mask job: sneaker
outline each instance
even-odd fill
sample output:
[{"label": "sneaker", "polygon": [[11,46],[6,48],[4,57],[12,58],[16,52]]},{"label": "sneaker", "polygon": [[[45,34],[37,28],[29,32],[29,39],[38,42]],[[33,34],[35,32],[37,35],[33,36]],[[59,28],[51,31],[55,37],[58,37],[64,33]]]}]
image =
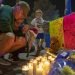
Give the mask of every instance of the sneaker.
[{"label": "sneaker", "polygon": [[11,65],[11,63],[3,58],[0,58],[0,65],[9,66]]}]

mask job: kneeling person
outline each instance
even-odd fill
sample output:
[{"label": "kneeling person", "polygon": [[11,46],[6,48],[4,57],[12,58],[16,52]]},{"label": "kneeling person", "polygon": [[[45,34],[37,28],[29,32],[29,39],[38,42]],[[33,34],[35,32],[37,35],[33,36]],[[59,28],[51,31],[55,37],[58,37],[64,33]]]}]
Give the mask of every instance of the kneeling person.
[{"label": "kneeling person", "polygon": [[10,52],[16,51],[16,50],[25,46],[26,45],[26,41],[25,37],[21,36],[16,36],[14,33],[15,30],[16,32],[19,28],[19,27],[24,20],[25,19],[27,18],[27,15],[30,9],[28,4],[26,2],[22,1],[18,2],[13,8],[13,10],[10,6],[6,5],[2,7],[0,7],[0,56],[2,56],[7,53]]}]

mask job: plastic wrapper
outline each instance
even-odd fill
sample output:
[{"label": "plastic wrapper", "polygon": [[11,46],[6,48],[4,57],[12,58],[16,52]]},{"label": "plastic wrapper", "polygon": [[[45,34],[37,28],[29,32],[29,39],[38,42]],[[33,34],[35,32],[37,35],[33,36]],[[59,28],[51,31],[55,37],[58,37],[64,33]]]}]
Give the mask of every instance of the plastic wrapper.
[{"label": "plastic wrapper", "polygon": [[[64,71],[63,71],[64,66],[69,66],[70,68],[67,67],[68,70],[71,69],[75,71],[75,61],[74,61],[75,59],[74,59],[74,56],[75,56],[75,51],[67,51],[67,52],[63,52],[59,54],[58,55],[53,65],[52,65],[52,68],[51,71],[49,72],[49,75],[65,75],[65,74],[63,74]],[[68,73],[68,71],[66,70],[67,72],[66,73]],[[72,57],[73,57],[73,58]],[[73,59],[73,60],[72,59]],[[75,73],[74,74],[75,74]],[[69,74],[68,75],[69,75]]]}]

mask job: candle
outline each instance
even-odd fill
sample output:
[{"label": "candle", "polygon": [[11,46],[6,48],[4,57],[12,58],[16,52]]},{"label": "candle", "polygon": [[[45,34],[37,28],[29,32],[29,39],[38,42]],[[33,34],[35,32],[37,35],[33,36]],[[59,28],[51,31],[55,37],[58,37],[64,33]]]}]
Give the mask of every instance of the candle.
[{"label": "candle", "polygon": [[35,59],[38,61],[40,61],[42,58],[42,56],[40,56]]},{"label": "candle", "polygon": [[48,60],[52,62],[54,61],[54,58],[51,56],[50,57],[49,55]]},{"label": "candle", "polygon": [[45,72],[44,71],[45,75],[47,75],[49,73],[50,67],[50,63],[47,59],[44,63],[43,68]]},{"label": "candle", "polygon": [[37,65],[36,74],[37,75],[43,75],[43,69],[41,65],[39,65],[38,67]]},{"label": "candle", "polygon": [[22,67],[22,70],[24,75],[28,75],[28,73],[29,69],[27,65],[26,65]]},{"label": "candle", "polygon": [[48,59],[51,63],[52,56],[48,56]]},{"label": "candle", "polygon": [[44,62],[48,60],[46,59],[48,58],[44,57],[41,59],[41,62],[45,63]]},{"label": "candle", "polygon": [[33,65],[34,64],[30,63],[28,65],[29,70],[28,75],[33,75]]},{"label": "candle", "polygon": [[43,68],[43,64],[44,66],[43,62],[41,62],[37,65]]},{"label": "candle", "polygon": [[33,75],[36,75],[36,71],[37,65],[37,60],[34,60],[33,63]]}]

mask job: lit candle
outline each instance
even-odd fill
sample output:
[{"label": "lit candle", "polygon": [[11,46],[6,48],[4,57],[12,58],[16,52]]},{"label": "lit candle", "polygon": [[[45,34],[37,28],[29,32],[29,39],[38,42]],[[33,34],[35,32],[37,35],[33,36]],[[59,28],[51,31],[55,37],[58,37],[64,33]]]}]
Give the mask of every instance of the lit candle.
[{"label": "lit candle", "polygon": [[33,65],[34,64],[30,63],[28,65],[29,70],[28,75],[33,75]]},{"label": "lit candle", "polygon": [[40,61],[42,58],[42,56],[40,56],[35,59],[38,61]]},{"label": "lit candle", "polygon": [[52,62],[54,61],[54,58],[51,56],[50,57],[49,55],[48,60]]},{"label": "lit candle", "polygon": [[45,63],[43,62],[47,61],[47,57],[43,57],[41,60],[41,62]]},{"label": "lit candle", "polygon": [[33,63],[33,75],[36,75],[36,71],[37,65],[37,60],[34,60]]},{"label": "lit candle", "polygon": [[29,69],[27,65],[26,65],[22,67],[22,70],[24,75],[28,75],[28,73]]},{"label": "lit candle", "polygon": [[50,62],[48,60],[44,62],[43,68],[45,72],[45,75],[47,75],[49,73],[50,67]]},{"label": "lit candle", "polygon": [[48,56],[48,60],[49,60],[53,57],[50,56]]},{"label": "lit candle", "polygon": [[36,75],[43,75],[43,69],[41,65],[39,65],[36,70]]}]

